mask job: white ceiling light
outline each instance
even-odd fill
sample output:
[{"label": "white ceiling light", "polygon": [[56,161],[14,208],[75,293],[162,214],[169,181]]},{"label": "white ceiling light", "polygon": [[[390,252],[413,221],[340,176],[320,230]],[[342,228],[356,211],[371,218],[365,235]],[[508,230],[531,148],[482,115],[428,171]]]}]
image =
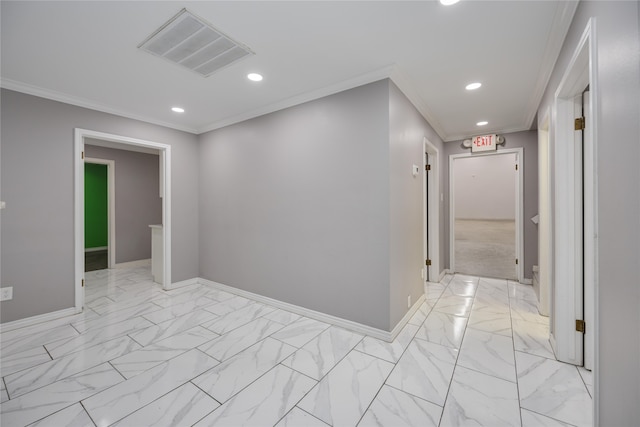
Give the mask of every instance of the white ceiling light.
[{"label": "white ceiling light", "polygon": [[459,2],[461,0],[440,0],[440,3],[443,5],[447,6],[455,4]]},{"label": "white ceiling light", "polygon": [[174,112],[179,113],[183,113],[186,111],[182,108],[180,107],[173,107],[170,109]]},{"label": "white ceiling light", "polygon": [[252,54],[250,49],[220,32],[207,23],[183,9],[176,16],[171,19],[150,36],[138,47],[143,50],[171,61],[207,77],[219,70],[234,63],[242,58]]},{"label": "white ceiling light", "polygon": [[471,90],[475,90],[481,87],[482,85],[482,84],[478,82],[473,82],[475,83],[471,83],[466,86],[465,89],[471,91]]},{"label": "white ceiling light", "polygon": [[488,121],[480,121],[475,124],[478,126],[484,126],[488,124]]},{"label": "white ceiling light", "polygon": [[251,73],[247,75],[247,78],[252,81],[258,82],[263,80],[263,76],[261,74],[255,73]]}]

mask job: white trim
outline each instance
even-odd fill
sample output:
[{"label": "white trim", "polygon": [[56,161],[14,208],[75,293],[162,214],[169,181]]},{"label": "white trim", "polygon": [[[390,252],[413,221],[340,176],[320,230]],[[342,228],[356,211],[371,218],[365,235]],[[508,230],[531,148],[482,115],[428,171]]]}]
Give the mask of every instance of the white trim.
[{"label": "white trim", "polygon": [[209,280],[208,279],[198,278],[198,283],[263,303],[310,318],[344,328],[345,329],[389,342],[391,342],[400,331],[405,320],[408,321],[413,313],[416,311],[424,299],[424,294],[421,296],[398,324],[391,332],[386,331],[345,319],[274,299]]},{"label": "white trim", "polygon": [[200,283],[200,279],[198,278],[192,278],[185,280],[171,283],[165,290],[171,290],[187,286],[198,284]]},{"label": "white trim", "polygon": [[[423,245],[424,257],[426,260],[428,254],[431,261],[431,266],[424,269],[429,271],[425,278],[433,276],[440,276],[442,267],[441,263],[440,244],[440,182],[439,178],[440,172],[440,157],[438,149],[424,136],[423,141],[424,164],[427,165],[427,154],[432,158],[428,192],[429,200],[427,200],[426,176],[423,176],[423,201],[422,205],[423,213]],[[427,202],[431,208],[429,210],[429,217],[427,218],[426,206]],[[427,229],[429,238],[427,240]]]},{"label": "white trim", "polygon": [[[529,98],[529,104],[526,110],[525,123],[531,124],[535,117],[549,82],[553,70],[567,35],[576,10],[578,5],[579,1],[562,1],[557,3],[557,8],[550,26],[551,30],[547,35],[547,43],[545,47],[544,55],[539,64],[539,72],[534,92]],[[522,130],[529,130],[530,128]]]},{"label": "white trim", "polygon": [[[593,296],[598,294],[598,258],[597,246],[598,232],[597,203],[597,140],[598,106],[597,51],[595,19],[590,18],[554,95],[555,136],[554,145],[554,184],[555,191],[554,204],[554,285],[551,308],[551,341],[558,360],[582,366],[584,359],[584,336],[575,330],[575,319],[584,319],[593,333],[593,355],[594,367],[598,367],[598,301],[595,297],[588,301],[583,298],[589,294]],[[588,84],[590,88],[591,98],[591,120],[587,122],[585,132],[591,133],[591,140],[585,139],[584,155],[573,141],[577,134],[573,129],[575,97],[583,92]],[[597,368],[594,372],[595,404],[594,420],[597,420],[599,380]],[[577,218],[588,220],[584,225],[584,239],[581,230],[573,228]],[[583,184],[587,195],[583,201],[581,197],[575,197],[579,191],[581,195]],[[588,303],[590,308],[582,310]],[[592,318],[584,318],[585,313]]]},{"label": "white trim", "polygon": [[524,227],[523,217],[524,207],[524,175],[523,147],[518,148],[500,149],[494,152],[468,153],[453,154],[449,156],[449,230],[450,252],[450,271],[455,273],[455,201],[454,168],[454,161],[460,158],[464,158],[510,154],[515,154],[518,167],[516,177],[517,181],[516,190],[516,211],[515,215],[516,227],[516,256],[519,261],[516,267],[516,271],[517,279],[520,283],[524,283]]},{"label": "white trim", "polygon": [[85,156],[84,162],[92,164],[102,164],[107,166],[107,180],[108,202],[108,268],[112,268],[116,263],[116,238],[115,215],[115,161],[108,159],[89,158]]},{"label": "white trim", "polygon": [[78,97],[47,89],[6,78],[0,79],[0,87],[15,91],[80,107],[102,112],[153,124],[194,134],[198,134],[198,129],[192,128],[177,124],[158,120],[153,118],[118,109]]},{"label": "white trim", "polygon": [[162,202],[163,234],[163,266],[164,270],[163,279],[163,289],[171,285],[171,169],[171,146],[165,144],[91,130],[76,128],[74,132],[74,229],[75,255],[75,306],[77,310],[81,311],[84,304],[84,289],[82,285],[84,277],[84,161],[81,156],[84,151],[85,138],[97,139],[131,146],[155,149],[160,151],[164,173],[162,174],[165,192]]},{"label": "white trim", "polygon": [[70,308],[64,309],[52,312],[34,316],[0,324],[0,333],[8,332],[13,330],[47,322],[61,318],[74,315],[79,313],[83,310],[78,311],[74,306]]},{"label": "white trim", "polygon": [[526,285],[533,285],[533,279],[523,278],[525,279],[519,280],[520,285],[521,284]]},{"label": "white trim", "polygon": [[114,269],[128,269],[132,268],[149,267],[151,266],[151,259],[144,259],[142,260],[138,260],[114,264]]},{"label": "white trim", "polygon": [[539,121],[538,132],[538,211],[539,215],[538,234],[538,261],[539,265],[538,276],[539,291],[538,308],[540,314],[548,317],[550,312],[550,291],[553,278],[553,225],[552,200],[553,190],[551,185],[552,181],[552,170],[551,157],[550,109],[547,108]]},{"label": "white trim", "polygon": [[[553,152],[554,166],[554,274],[553,311],[551,315],[552,328],[550,332],[556,344],[554,351],[561,362],[582,365],[583,356],[582,335],[575,330],[575,319],[582,319],[582,227],[582,204],[575,196],[582,195],[581,168],[576,163],[582,156],[581,152],[576,152],[578,145],[575,141],[576,135],[572,124],[575,116],[575,98],[588,84],[588,76],[585,71],[588,67],[588,56],[587,37],[586,32],[581,39],[569,63],[555,94],[554,101],[555,122]],[[575,225],[576,218],[580,220],[580,231]]]},{"label": "white trim", "polygon": [[212,123],[198,129],[198,133],[200,134],[214,130],[247,120],[311,101],[360,86],[381,80],[390,77],[395,66],[389,66],[354,77],[329,86],[295,96],[246,112]]}]

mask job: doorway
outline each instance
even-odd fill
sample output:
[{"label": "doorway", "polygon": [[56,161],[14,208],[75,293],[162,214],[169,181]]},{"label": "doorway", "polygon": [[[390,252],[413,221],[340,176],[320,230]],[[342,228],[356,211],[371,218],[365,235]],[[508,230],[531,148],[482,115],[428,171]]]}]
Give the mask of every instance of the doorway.
[{"label": "doorway", "polygon": [[85,218],[84,229],[85,237],[84,241],[85,255],[85,272],[103,269],[112,268],[115,264],[115,161],[93,158],[85,158],[84,165],[84,212]]},{"label": "doorway", "polygon": [[423,247],[425,263],[422,276],[425,281],[436,282],[440,282],[444,274],[440,264],[440,207],[441,199],[439,181],[439,150],[424,136],[423,143],[425,174],[423,182],[423,221],[424,227],[423,240],[424,244]]},{"label": "doorway", "polygon": [[160,256],[162,268],[162,284],[164,290],[170,288],[171,280],[171,149],[169,145],[127,137],[88,130],[82,129],[75,129],[74,158],[74,206],[75,254],[75,307],[78,312],[82,310],[84,303],[84,251],[85,231],[84,227],[85,219],[84,208],[85,204],[84,189],[84,148],[86,139],[102,141],[106,144],[114,145],[118,148],[133,151],[153,150],[159,154],[160,166],[160,178],[159,183],[162,208],[162,226],[161,235],[163,243]]},{"label": "doorway", "polygon": [[553,230],[553,281],[551,289],[550,322],[550,340],[558,360],[591,369],[597,365],[597,298],[598,281],[596,269],[598,264],[597,241],[598,232],[596,179],[597,167],[595,131],[597,120],[593,106],[597,104],[596,81],[593,68],[595,47],[593,21],[589,22],[556,92],[554,101],[555,121],[553,148],[553,185],[554,189]]},{"label": "doorway", "polygon": [[468,153],[450,156],[450,251],[451,267],[454,272],[484,277],[489,277],[523,281],[522,212],[522,169],[520,165],[522,148],[502,150],[487,154],[474,154]]}]

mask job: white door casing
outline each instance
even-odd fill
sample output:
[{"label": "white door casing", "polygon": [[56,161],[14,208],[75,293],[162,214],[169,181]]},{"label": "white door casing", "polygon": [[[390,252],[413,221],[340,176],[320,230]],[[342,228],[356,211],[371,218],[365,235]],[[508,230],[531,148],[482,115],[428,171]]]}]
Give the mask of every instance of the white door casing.
[{"label": "white door casing", "polygon": [[74,222],[75,260],[75,309],[77,313],[82,311],[84,304],[84,290],[83,286],[84,274],[84,153],[85,138],[89,138],[123,145],[125,150],[127,146],[132,147],[159,150],[162,164],[160,169],[161,185],[163,191],[162,204],[163,238],[164,243],[163,252],[163,288],[168,289],[171,284],[171,149],[170,145],[106,133],[77,128],[74,132]]},{"label": "white door casing", "polygon": [[450,267],[455,273],[455,193],[454,174],[455,160],[464,158],[510,154],[515,154],[515,160],[517,167],[515,175],[516,182],[515,187],[516,191],[515,198],[515,202],[516,256],[519,262],[515,267],[518,281],[524,283],[524,253],[523,230],[523,189],[523,173],[522,160],[523,148],[518,148],[502,149],[494,152],[454,154],[449,156],[449,230],[450,252]]}]

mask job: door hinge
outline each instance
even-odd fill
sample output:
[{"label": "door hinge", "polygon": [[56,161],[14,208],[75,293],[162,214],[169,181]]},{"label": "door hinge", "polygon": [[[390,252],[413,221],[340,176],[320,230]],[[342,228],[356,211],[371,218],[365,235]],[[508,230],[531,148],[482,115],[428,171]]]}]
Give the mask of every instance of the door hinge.
[{"label": "door hinge", "polygon": [[85,285],[85,281],[86,280],[82,279],[81,282],[82,287],[86,286]]},{"label": "door hinge", "polygon": [[427,165],[429,164],[425,165],[425,171],[430,171],[431,169],[431,165]]},{"label": "door hinge", "polygon": [[515,260],[515,264],[518,265],[519,261],[517,257]]},{"label": "door hinge", "polygon": [[578,117],[577,119],[576,117],[574,124],[574,128],[576,131],[585,129],[585,118],[583,117]]},{"label": "door hinge", "polygon": [[518,164],[515,165],[515,169],[517,172],[518,168]]},{"label": "door hinge", "polygon": [[576,331],[578,332],[585,333],[586,327],[585,321],[583,320],[576,320]]},{"label": "door hinge", "polygon": [[431,266],[431,261],[430,259],[426,259],[425,262],[425,263],[427,266]]},{"label": "door hinge", "polygon": [[85,154],[83,150],[81,153],[81,158],[84,159],[85,158]]}]

